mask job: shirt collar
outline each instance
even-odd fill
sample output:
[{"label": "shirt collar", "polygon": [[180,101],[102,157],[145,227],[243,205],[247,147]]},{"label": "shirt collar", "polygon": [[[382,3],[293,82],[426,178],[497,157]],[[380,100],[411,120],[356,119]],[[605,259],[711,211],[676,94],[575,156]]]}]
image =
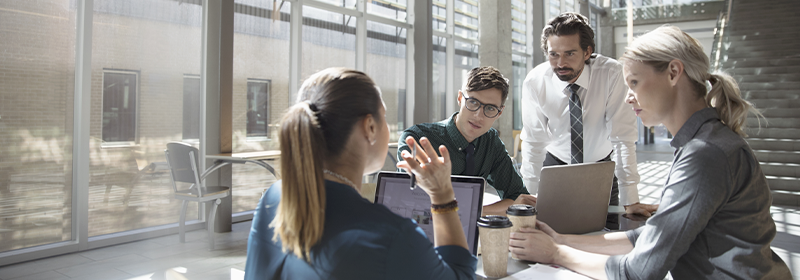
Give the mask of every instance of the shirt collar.
[{"label": "shirt collar", "polygon": [[[581,88],[588,89],[591,76],[591,71],[592,59],[589,64],[584,64],[584,67],[580,75],[576,81],[575,84],[579,85]],[[561,81],[556,73],[551,68],[551,72],[553,72],[551,79],[552,83],[558,88],[562,88],[562,93],[569,96],[569,91],[565,88],[570,84],[565,81]]]},{"label": "shirt collar", "polygon": [[679,130],[670,143],[672,147],[677,149],[682,147],[691,140],[694,136],[699,130],[703,124],[710,120],[715,119],[719,119],[716,109],[712,108],[705,108],[694,113],[683,125]]},{"label": "shirt collar", "polygon": [[[470,144],[458,129],[455,122],[458,112],[454,112],[448,120],[444,120],[447,122],[445,126],[446,133],[448,137],[452,140],[456,147],[458,147],[459,151],[464,150]],[[476,149],[478,148],[480,138],[484,135],[481,135],[472,142]],[[433,148],[438,148],[437,146]]]}]

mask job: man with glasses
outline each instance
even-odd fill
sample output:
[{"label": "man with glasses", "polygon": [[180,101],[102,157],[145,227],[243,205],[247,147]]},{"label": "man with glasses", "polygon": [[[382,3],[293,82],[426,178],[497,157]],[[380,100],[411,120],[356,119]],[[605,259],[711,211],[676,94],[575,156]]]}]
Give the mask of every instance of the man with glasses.
[{"label": "man with glasses", "polygon": [[[639,180],[636,157],[637,123],[636,116],[624,100],[627,90],[622,74],[622,65],[614,59],[594,54],[594,33],[585,17],[579,14],[568,12],[551,19],[542,31],[541,46],[549,61],[541,64],[530,71],[523,84],[521,101],[523,129],[521,133],[523,162],[520,170],[529,193],[534,194],[538,192],[539,176],[543,166],[572,164],[614,160],[617,164],[613,181],[610,205],[624,205],[627,212],[648,216],[657,209],[657,205],[640,204],[637,186]],[[617,216],[612,214],[607,221],[607,227],[613,229],[617,227]]]},{"label": "man with glasses", "polygon": [[404,140],[411,136],[418,141],[425,136],[434,147],[445,146],[450,153],[453,175],[481,176],[496,189],[501,201],[484,207],[484,214],[505,214],[506,209],[513,204],[523,204],[536,205],[535,197],[529,195],[523,184],[520,176],[515,170],[504,144],[500,139],[497,130],[491,127],[502,114],[509,87],[507,80],[495,67],[476,67],[470,71],[463,89],[458,92],[459,111],[447,119],[439,122],[414,125],[403,132],[399,140],[397,157],[400,161],[402,151],[411,151]]}]

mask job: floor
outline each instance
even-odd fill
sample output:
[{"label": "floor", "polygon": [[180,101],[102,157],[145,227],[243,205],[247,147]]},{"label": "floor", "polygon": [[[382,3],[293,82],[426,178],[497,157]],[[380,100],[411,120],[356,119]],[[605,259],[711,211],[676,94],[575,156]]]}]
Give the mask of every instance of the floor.
[{"label": "floor", "polygon": [[[101,280],[192,279],[243,279],[246,256],[246,244],[251,222],[233,224],[233,232],[218,234],[216,250],[208,251],[207,233],[201,229],[187,233],[187,243],[179,243],[177,235],[172,235],[43,259],[24,263],[0,267],[0,280],[65,279]],[[639,188],[642,203],[657,203],[661,192],[661,187],[671,164],[672,150],[666,141],[657,139],[656,145],[637,145],[637,154],[638,168],[642,179]],[[771,207],[771,211],[777,227],[778,233],[772,244],[772,248],[790,267],[794,273],[794,278],[800,280],[800,208]]]}]

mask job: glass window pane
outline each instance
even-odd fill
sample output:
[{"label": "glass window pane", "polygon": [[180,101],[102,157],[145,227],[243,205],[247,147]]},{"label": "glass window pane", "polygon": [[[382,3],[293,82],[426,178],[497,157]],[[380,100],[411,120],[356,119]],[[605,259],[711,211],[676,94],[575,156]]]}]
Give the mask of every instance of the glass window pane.
[{"label": "glass window pane", "polygon": [[132,144],[136,141],[137,117],[137,89],[138,73],[134,71],[104,71],[103,76],[102,138],[104,143],[115,142],[119,142]]},{"label": "glass window pane", "polygon": [[521,109],[521,91],[522,85],[527,75],[527,61],[525,56],[516,55],[512,55],[512,64],[513,74],[511,82],[511,88],[513,99],[513,130],[522,130]]},{"label": "glass window pane", "polygon": [[269,110],[270,80],[248,80],[247,85],[247,138],[257,138],[266,139],[268,136],[270,120],[269,115]]},{"label": "glass window pane", "polygon": [[433,73],[432,77],[433,93],[431,97],[430,116],[430,122],[435,122],[447,118],[451,112],[447,112],[446,107],[446,100],[447,96],[446,87],[447,86],[446,79],[447,75],[446,52],[447,39],[442,37],[433,36],[433,46],[432,63]]},{"label": "glass window pane", "polygon": [[470,0],[455,0],[455,16],[454,20],[455,26],[455,34],[470,39],[478,40],[478,25],[479,27],[478,18],[478,3]]},{"label": "glass window pane", "polygon": [[401,21],[406,21],[407,11],[407,0],[382,0],[380,1],[368,1],[366,7],[368,13],[385,17]]},{"label": "glass window pane", "polygon": [[[178,221],[182,202],[173,198],[172,182],[165,165],[164,151],[167,142],[184,140],[184,131],[190,132],[194,129],[184,128],[195,121],[183,122],[184,114],[194,115],[192,108],[181,108],[186,104],[191,107],[192,100],[187,100],[186,92],[197,86],[186,82],[186,74],[195,75],[201,73],[201,37],[202,5],[193,2],[162,0],[94,0],[92,53],[92,93],[89,201],[89,236],[94,236],[174,223]],[[187,220],[197,219],[197,205],[191,202],[187,214]],[[127,126],[114,126],[115,121],[124,122]],[[108,97],[119,99],[109,101]]]},{"label": "glass window pane", "polygon": [[527,53],[527,49],[526,45],[527,39],[527,28],[526,24],[527,20],[526,11],[526,6],[525,2],[518,0],[512,0],[512,50]]},{"label": "glass window pane", "polygon": [[380,87],[386,107],[386,119],[390,129],[390,139],[399,139],[398,130],[402,132],[406,127],[405,121],[406,89],[406,43],[407,29],[369,21],[367,21],[367,49],[366,72],[376,83]]},{"label": "glass window pane", "polygon": [[[232,125],[233,152],[248,152],[270,150],[275,150],[279,148],[274,128],[284,111],[290,105],[289,84],[289,70],[291,2],[252,0],[235,0],[236,8],[234,19],[234,45]],[[254,210],[263,191],[276,181],[275,176],[271,175],[262,167],[250,164],[234,164],[232,168],[232,193],[233,213]],[[267,162],[277,168],[280,160],[272,160]]]},{"label": "glass window pane", "polygon": [[72,192],[72,136],[74,87],[76,6],[73,0],[50,0],[34,1],[0,1],[0,49],[3,57],[0,69],[0,253],[12,250],[71,240]]},{"label": "glass window pane", "polygon": [[303,40],[302,65],[302,75],[303,79],[321,70],[331,67],[340,67],[355,68],[355,44],[356,18],[311,7],[304,6],[303,9],[303,17],[306,18],[302,33]]},{"label": "glass window pane", "polygon": [[314,0],[317,1],[322,2],[334,5],[340,7],[350,8],[351,9],[355,9],[357,0]]},{"label": "glass window pane", "polygon": [[446,31],[446,17],[447,19],[446,0],[432,0],[432,26],[433,30]]},{"label": "glass window pane", "polygon": [[474,68],[480,66],[479,55],[479,46],[477,45],[459,41],[455,41],[455,64],[454,66],[455,70],[454,81],[455,87],[459,89],[463,88],[463,84],[466,80],[469,71]]},{"label": "glass window pane", "polygon": [[200,133],[200,119],[202,116],[201,111],[202,83],[199,75],[184,75],[183,83],[183,139],[198,141]]}]

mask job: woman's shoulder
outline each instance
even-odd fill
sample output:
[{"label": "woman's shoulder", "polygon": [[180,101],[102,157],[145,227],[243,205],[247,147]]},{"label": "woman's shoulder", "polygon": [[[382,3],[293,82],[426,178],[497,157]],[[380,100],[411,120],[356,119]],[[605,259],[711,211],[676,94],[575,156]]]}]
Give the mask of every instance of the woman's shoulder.
[{"label": "woman's shoulder", "polygon": [[692,155],[715,158],[719,160],[724,160],[739,153],[750,151],[749,146],[745,140],[739,135],[717,120],[704,123],[692,139],[685,145],[683,149],[690,152]]}]

